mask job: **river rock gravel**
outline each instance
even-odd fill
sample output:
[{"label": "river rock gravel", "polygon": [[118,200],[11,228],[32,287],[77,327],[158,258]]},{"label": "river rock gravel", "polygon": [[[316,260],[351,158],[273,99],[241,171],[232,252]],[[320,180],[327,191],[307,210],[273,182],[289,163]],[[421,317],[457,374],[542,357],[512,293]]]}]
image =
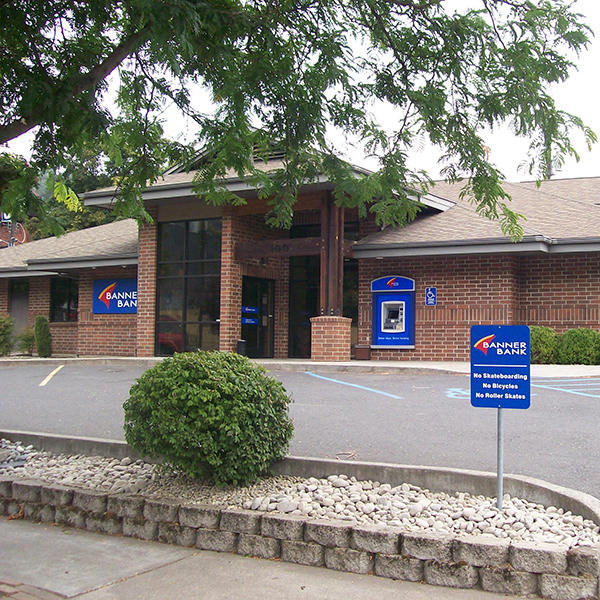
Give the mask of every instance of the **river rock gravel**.
[{"label": "river rock gravel", "polygon": [[493,498],[459,492],[452,494],[434,492],[406,483],[396,486],[376,481],[360,481],[342,474],[323,479],[282,476],[261,478],[252,485],[239,487],[215,487],[172,472],[158,465],[128,458],[116,459],[78,455],[55,455],[18,443],[0,439],[0,474],[14,474],[47,482],[119,493],[140,493],[148,497],[174,498],[186,502],[205,502],[220,506],[240,506],[247,509],[304,516],[310,518],[343,520],[354,524],[398,527],[406,531],[426,530],[457,535],[485,535],[517,541],[548,542],[570,547],[600,545],[600,528],[591,521],[558,507],[541,505],[505,494],[502,512],[497,509]]}]

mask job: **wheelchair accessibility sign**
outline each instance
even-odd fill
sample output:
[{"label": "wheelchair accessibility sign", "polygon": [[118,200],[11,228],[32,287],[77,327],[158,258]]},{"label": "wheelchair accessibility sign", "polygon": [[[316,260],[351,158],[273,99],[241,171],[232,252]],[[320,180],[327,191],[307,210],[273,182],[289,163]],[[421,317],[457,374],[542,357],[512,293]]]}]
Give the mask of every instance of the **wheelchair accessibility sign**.
[{"label": "wheelchair accessibility sign", "polygon": [[428,306],[436,306],[437,304],[437,288],[435,287],[428,287],[426,288],[425,299],[425,305]]}]

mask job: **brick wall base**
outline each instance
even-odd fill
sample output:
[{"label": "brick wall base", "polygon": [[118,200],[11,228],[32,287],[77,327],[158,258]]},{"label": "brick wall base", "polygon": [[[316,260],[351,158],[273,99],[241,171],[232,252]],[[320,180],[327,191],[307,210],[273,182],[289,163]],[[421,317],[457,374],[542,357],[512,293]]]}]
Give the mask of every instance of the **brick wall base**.
[{"label": "brick wall base", "polygon": [[334,316],[320,316],[310,318],[311,326],[311,360],[318,361],[349,361],[351,357],[351,325],[352,321],[350,318]]},{"label": "brick wall base", "polygon": [[73,355],[77,354],[78,322],[55,322],[50,324],[50,330],[52,337],[52,355]]}]

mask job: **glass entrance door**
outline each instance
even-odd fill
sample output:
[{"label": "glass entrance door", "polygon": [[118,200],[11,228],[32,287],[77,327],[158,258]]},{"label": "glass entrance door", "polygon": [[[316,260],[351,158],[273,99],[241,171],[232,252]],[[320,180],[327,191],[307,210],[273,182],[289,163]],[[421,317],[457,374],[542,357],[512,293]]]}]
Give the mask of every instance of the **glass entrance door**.
[{"label": "glass entrance door", "polygon": [[272,358],[274,354],[274,280],[244,276],[242,283],[242,337],[246,342],[247,355],[252,358]]}]

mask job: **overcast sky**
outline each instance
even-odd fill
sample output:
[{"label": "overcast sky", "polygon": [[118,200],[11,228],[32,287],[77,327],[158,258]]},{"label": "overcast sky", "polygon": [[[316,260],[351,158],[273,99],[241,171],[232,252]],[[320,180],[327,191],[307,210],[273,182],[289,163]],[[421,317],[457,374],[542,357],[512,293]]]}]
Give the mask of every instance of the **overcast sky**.
[{"label": "overcast sky", "polygon": [[[596,34],[587,50],[581,54],[577,62],[578,68],[565,83],[552,87],[551,92],[559,108],[580,117],[600,137],[600,0],[578,0],[575,4],[573,10],[584,15],[587,24]],[[491,150],[490,159],[501,171],[509,181],[520,181],[533,179],[530,175],[518,167],[526,160],[529,141],[512,135],[508,126],[485,137],[485,143]],[[580,155],[580,161],[571,158],[554,177],[561,178],[600,176],[600,142],[594,145],[592,152],[588,151],[582,137],[574,137],[576,148]],[[429,144],[414,152],[409,165],[415,169],[424,169],[435,179],[439,177],[440,166],[437,162],[440,153]],[[351,152],[348,156],[353,162],[371,168],[376,168],[376,162],[365,158],[358,152]],[[453,0],[457,6],[473,4],[473,0]]]},{"label": "overcast sky", "polygon": [[[597,38],[593,39],[587,51],[578,58],[578,69],[566,82],[553,88],[552,93],[558,107],[578,116],[600,136],[600,2],[596,0],[577,0],[574,10],[585,15],[587,24],[597,33]],[[528,142],[512,135],[507,127],[485,137],[486,145],[491,149],[490,160],[495,163],[510,181],[531,180],[531,176],[519,169],[526,157]],[[569,160],[560,171],[555,174],[555,178],[573,177],[600,176],[600,143],[596,144],[590,153],[581,139],[576,138],[576,147],[582,157],[578,163],[573,159]],[[438,178],[440,166],[436,163],[440,152],[425,144],[414,151],[409,165],[416,169],[425,169],[434,178]],[[375,160],[366,158],[360,149],[353,149],[346,147],[340,141],[339,150],[355,164],[373,169],[378,168]],[[25,135],[10,143],[7,149],[30,157],[31,135]],[[165,132],[171,137],[178,137],[175,130],[185,128],[185,124],[178,120],[170,120]],[[471,4],[473,0],[451,0],[457,5]]]}]

